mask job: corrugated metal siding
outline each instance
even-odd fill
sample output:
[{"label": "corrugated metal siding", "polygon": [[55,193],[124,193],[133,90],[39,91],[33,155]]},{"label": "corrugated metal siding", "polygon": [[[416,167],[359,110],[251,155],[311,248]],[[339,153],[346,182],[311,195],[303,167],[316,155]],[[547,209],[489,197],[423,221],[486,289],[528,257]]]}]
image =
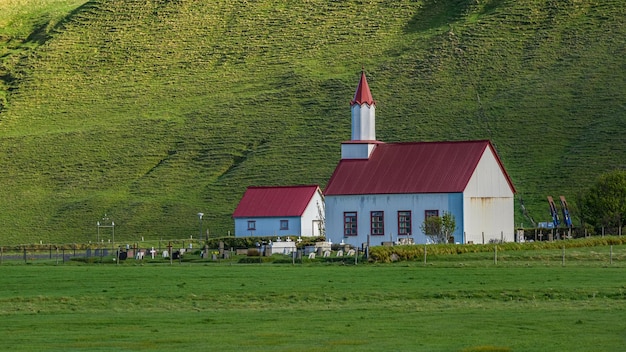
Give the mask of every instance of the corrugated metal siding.
[{"label": "corrugated metal siding", "polygon": [[509,242],[514,241],[514,199],[512,195],[509,197],[464,197],[465,218],[464,231],[466,235],[466,242],[481,243],[489,243],[490,240],[503,240]]},{"label": "corrugated metal siding", "polygon": [[[384,211],[384,235],[370,236],[370,245],[379,245],[383,242],[398,240],[398,211],[412,211],[412,239],[417,243],[427,243],[427,237],[421,232],[420,227],[424,220],[425,210],[439,210],[441,215],[445,211],[451,212],[457,221],[457,228],[454,234],[455,241],[463,242],[463,198],[462,193],[434,193],[430,194],[400,194],[366,195],[326,196],[326,237],[337,243],[341,241],[356,246],[366,243],[371,230],[371,211]],[[357,212],[357,235],[344,237],[343,229],[344,223],[343,212]]]},{"label": "corrugated metal siding", "polygon": [[501,164],[497,161],[497,156],[488,149],[486,149],[473,174],[468,183],[464,192],[465,196],[478,197],[511,197],[514,193],[514,189],[506,175],[502,170]]},{"label": "corrugated metal siding", "polygon": [[[239,237],[254,236],[299,236],[301,232],[301,223],[299,217],[288,217],[283,216],[279,217],[255,217],[235,218],[235,236]],[[288,220],[289,224],[289,228],[286,230],[280,230],[280,220]],[[256,228],[253,230],[248,230],[248,221],[256,221]]]},{"label": "corrugated metal siding", "polygon": [[320,188],[316,185],[307,185],[305,186],[294,186],[256,187],[248,187],[245,193],[233,214],[233,218],[242,217],[284,217],[301,216],[315,193]]},{"label": "corrugated metal siding", "polygon": [[325,190],[325,195],[387,194],[420,193],[446,193],[463,192],[479,161],[485,149],[492,145],[486,140],[479,141],[447,142],[426,142],[381,144],[377,145],[370,158],[366,160],[344,160],[340,161]]}]

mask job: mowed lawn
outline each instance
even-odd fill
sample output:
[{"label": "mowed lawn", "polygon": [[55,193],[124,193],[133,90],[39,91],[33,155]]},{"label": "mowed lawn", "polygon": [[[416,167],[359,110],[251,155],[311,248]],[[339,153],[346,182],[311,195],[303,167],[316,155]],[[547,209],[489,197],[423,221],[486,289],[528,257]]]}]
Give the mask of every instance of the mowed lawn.
[{"label": "mowed lawn", "polygon": [[379,265],[277,264],[249,265],[209,264],[87,265],[0,265],[0,340],[3,347],[14,351],[237,351],[245,350],[264,351],[623,351],[626,346],[626,269],[621,265],[578,265],[570,262],[566,266],[541,264],[527,265],[435,266],[412,263]]}]

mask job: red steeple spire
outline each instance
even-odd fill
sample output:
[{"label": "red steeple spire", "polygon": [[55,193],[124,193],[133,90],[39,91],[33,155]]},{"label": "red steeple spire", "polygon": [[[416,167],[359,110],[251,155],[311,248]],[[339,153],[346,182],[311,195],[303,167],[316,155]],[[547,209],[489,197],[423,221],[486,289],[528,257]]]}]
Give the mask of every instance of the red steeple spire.
[{"label": "red steeple spire", "polygon": [[350,103],[351,106],[357,104],[361,105],[365,103],[371,106],[375,105],[375,101],[374,101],[363,69],[362,71],[360,81],[359,83],[353,99]]}]

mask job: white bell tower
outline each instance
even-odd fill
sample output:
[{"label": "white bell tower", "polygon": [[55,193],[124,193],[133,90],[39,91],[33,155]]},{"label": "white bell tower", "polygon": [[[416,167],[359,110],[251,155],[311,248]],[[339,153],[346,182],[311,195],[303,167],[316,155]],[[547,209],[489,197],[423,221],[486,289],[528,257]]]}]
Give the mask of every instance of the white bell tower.
[{"label": "white bell tower", "polygon": [[367,159],[377,144],[381,143],[376,140],[375,125],[375,104],[364,72],[362,69],[361,77],[354,96],[350,103],[351,107],[351,140],[342,143],[342,159]]}]

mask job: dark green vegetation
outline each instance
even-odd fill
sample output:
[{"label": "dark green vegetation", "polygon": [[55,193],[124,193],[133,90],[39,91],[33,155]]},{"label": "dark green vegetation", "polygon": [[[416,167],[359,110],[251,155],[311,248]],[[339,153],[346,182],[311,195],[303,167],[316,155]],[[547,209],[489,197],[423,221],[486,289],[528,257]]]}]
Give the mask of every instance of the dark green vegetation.
[{"label": "dark green vegetation", "polygon": [[592,185],[587,193],[583,195],[579,209],[586,222],[598,226],[607,226],[611,225],[621,227],[626,221],[626,170],[618,170],[601,175],[596,182]]},{"label": "dark green vegetation", "polygon": [[583,252],[578,260],[563,267],[557,262],[500,263],[495,265],[488,261],[475,262],[466,256],[465,267],[448,255],[426,267],[417,262],[398,265],[222,265],[215,263],[199,264],[95,265],[0,265],[0,316],[5,323],[0,331],[0,339],[14,351],[142,350],[179,351],[191,349],[233,351],[243,350],[326,351],[621,351],[626,340],[626,288],[623,277],[625,247],[619,246],[621,262],[611,265],[594,260],[594,252],[607,253],[607,247]]},{"label": "dark green vegetation", "polygon": [[468,245],[445,244],[433,245],[383,246],[372,247],[370,251],[371,261],[376,262],[407,261],[424,261],[424,251],[426,251],[428,262],[441,258],[457,261],[464,264],[467,260],[479,262],[491,259],[495,261],[508,261],[531,264],[535,261],[557,261],[563,264],[565,260],[588,260],[604,262],[609,262],[613,259],[621,261],[625,259],[618,251],[610,253],[612,246],[619,248],[626,245],[626,237],[620,236],[598,237],[571,240],[527,242],[523,243],[512,242],[500,244]]},{"label": "dark green vegetation", "polygon": [[[248,185],[326,184],[340,154],[339,144],[350,137],[349,104],[363,65],[377,103],[377,137],[383,141],[492,139],[534,220],[549,220],[545,195],[564,195],[570,200],[588,187],[598,173],[625,166],[626,150],[622,132],[626,129],[625,95],[626,87],[626,8],[621,0],[370,1],[313,1],[286,3],[278,1],[89,1],[52,26],[39,14],[23,28],[30,28],[37,39],[14,45],[2,63],[10,62],[2,80],[11,90],[0,118],[0,240],[5,243],[82,241],[95,237],[95,222],[106,213],[116,221],[118,239],[157,238],[186,238],[198,230],[196,213],[202,210],[211,233],[223,235],[233,228],[230,215]],[[527,222],[518,210],[516,223]],[[28,51],[25,45],[40,46]]]}]

